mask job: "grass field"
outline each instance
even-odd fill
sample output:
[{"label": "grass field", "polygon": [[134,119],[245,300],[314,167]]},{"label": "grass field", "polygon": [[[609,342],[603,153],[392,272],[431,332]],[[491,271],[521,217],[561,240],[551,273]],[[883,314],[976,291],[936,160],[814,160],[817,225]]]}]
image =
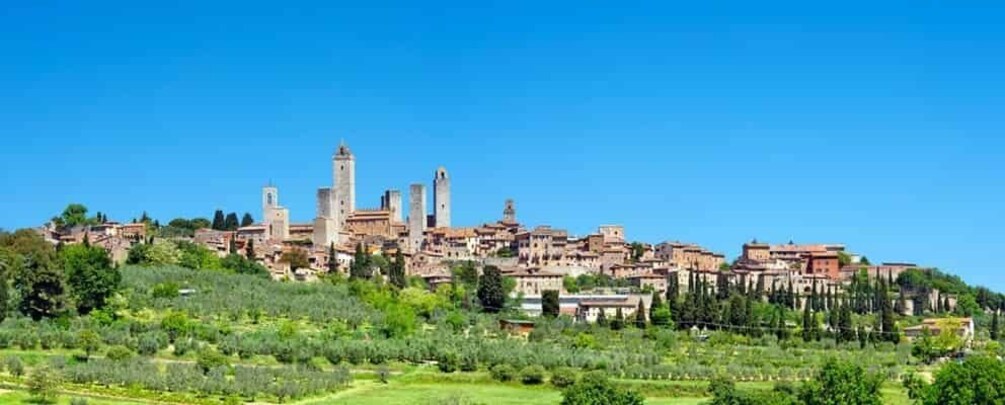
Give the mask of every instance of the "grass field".
[{"label": "grass field", "polygon": [[[138,402],[119,400],[115,400],[82,396],[78,396],[60,395],[58,399],[54,404],[61,405],[65,405],[70,404],[73,398],[86,398],[88,405],[132,405],[145,404],[148,402]],[[0,404],[29,404],[33,403],[28,393],[23,391],[13,391],[0,389]]]},{"label": "grass field", "polygon": [[[545,387],[526,387],[503,385],[469,384],[405,384],[397,383],[383,384],[372,382],[354,384],[354,388],[329,397],[300,402],[302,404],[388,405],[437,405],[446,400],[455,400],[460,404],[543,405],[558,405],[563,398],[559,391]],[[706,402],[709,398],[648,398],[645,403],[653,405],[693,405]]]}]

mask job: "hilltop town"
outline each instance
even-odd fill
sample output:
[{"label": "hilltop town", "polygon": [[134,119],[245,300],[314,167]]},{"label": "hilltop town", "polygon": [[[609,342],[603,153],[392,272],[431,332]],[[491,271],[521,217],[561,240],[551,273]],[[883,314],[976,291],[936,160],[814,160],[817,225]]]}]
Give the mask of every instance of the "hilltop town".
[{"label": "hilltop town", "polygon": [[[528,313],[539,313],[542,294],[546,291],[560,291],[563,312],[587,321],[595,319],[597,311],[623,309],[626,315],[633,315],[638,302],[650,305],[649,291],[665,294],[672,284],[683,294],[699,280],[714,291],[724,285],[761,290],[765,295],[783,291],[801,298],[800,303],[814,293],[840,295],[859,273],[895,280],[906,270],[922,268],[914,263],[870,263],[864,254],[847,250],[843,244],[750,241],[742,246],[742,255],[731,260],[696,243],[673,241],[650,243],[632,240],[623,225],[599,225],[594,234],[575,236],[563,229],[544,224],[526,225],[519,222],[514,200],[503,201],[499,219],[472,227],[452,226],[451,179],[446,167],[437,167],[432,176],[432,211],[426,184],[411,183],[406,207],[400,189],[388,189],[380,196],[377,208],[365,208],[356,202],[356,156],[343,141],[332,154],[332,185],[317,188],[315,220],[311,223],[291,223],[289,209],[281,204],[279,187],[270,184],[261,189],[261,221],[252,224],[248,213],[241,226],[211,226],[207,219],[189,235],[168,238],[190,240],[223,257],[239,251],[268,268],[271,278],[311,281],[330,273],[347,274],[360,248],[368,255],[390,258],[400,253],[408,276],[423,278],[430,289],[452,281],[452,269],[459,263],[496,266],[516,282],[512,294],[521,296]],[[166,234],[144,217],[126,224],[104,220],[99,223],[66,228],[51,222],[38,229],[52,243],[74,244],[85,241],[106,248],[117,262],[125,262],[130,247]],[[956,306],[957,296],[932,288],[901,298],[900,313],[917,314],[938,308],[949,312]],[[376,273],[386,276],[387,269],[374,265]]]}]

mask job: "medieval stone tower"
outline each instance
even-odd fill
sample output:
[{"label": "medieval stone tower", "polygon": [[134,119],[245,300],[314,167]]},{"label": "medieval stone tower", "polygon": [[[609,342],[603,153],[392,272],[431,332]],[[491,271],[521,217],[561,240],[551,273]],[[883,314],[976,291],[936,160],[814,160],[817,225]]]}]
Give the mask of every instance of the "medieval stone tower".
[{"label": "medieval stone tower", "polygon": [[263,210],[263,223],[266,227],[270,239],[280,241],[287,239],[289,235],[289,211],[285,208],[279,205],[278,192],[278,188],[270,185],[264,187],[262,192]]},{"label": "medieval stone tower", "polygon": [[427,217],[426,200],[426,186],[422,184],[412,184],[410,187],[410,210],[408,219],[409,233],[409,243],[412,251],[419,251],[424,237],[424,232],[426,228]]},{"label": "medieval stone tower", "polygon": [[313,242],[315,247],[325,247],[329,246],[333,243],[338,243],[338,236],[339,232],[337,212],[335,208],[335,200],[332,188],[318,188],[316,200],[317,206],[317,215],[315,219],[313,232]]},{"label": "medieval stone tower", "polygon": [[436,170],[433,183],[434,191],[434,209],[435,227],[445,228],[449,228],[451,224],[450,189],[450,178],[445,168],[441,166]]},{"label": "medieval stone tower", "polygon": [[508,198],[505,202],[505,206],[503,212],[503,217],[502,221],[508,223],[516,223],[516,212],[514,200]]},{"label": "medieval stone tower", "polygon": [[339,229],[343,228],[348,217],[355,209],[355,158],[346,144],[342,142],[333,157],[333,182],[335,215]]},{"label": "medieval stone tower", "polygon": [[402,207],[402,202],[401,191],[394,189],[390,189],[385,191],[381,198],[381,209],[383,210],[390,211],[392,223],[399,223],[403,222]]}]

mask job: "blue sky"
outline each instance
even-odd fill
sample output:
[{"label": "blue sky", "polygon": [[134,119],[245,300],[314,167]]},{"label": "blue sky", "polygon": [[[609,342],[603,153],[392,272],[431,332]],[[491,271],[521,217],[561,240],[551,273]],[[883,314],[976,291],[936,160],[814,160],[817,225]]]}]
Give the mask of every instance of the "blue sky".
[{"label": "blue sky", "polygon": [[342,138],[358,156],[358,206],[377,206],[381,190],[430,181],[438,164],[453,175],[454,224],[471,225],[499,218],[505,198],[515,198],[522,223],[555,225],[583,235],[603,223],[624,223],[630,238],[650,241],[690,240],[734,257],[751,237],[774,242],[841,242],[877,261],[910,261],[937,266],[1002,291],[1005,281],[999,265],[1003,226],[1005,97],[1005,7],[999,3],[917,1],[816,3],[685,2],[348,2],[196,2],[151,6],[130,2],[48,2],[6,3],[0,17],[0,188],[0,228],[34,226],[59,212],[69,202],[80,202],[126,221],[145,210],[163,221],[179,216],[210,216],[216,208],[259,215],[260,187],[271,179],[296,221],[313,218],[315,189],[331,183],[330,156]]}]

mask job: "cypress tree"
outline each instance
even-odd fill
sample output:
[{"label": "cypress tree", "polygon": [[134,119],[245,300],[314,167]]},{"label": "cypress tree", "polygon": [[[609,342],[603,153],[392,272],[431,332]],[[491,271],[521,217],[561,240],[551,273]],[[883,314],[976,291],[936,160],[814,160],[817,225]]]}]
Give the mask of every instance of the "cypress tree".
[{"label": "cypress tree", "polygon": [[991,340],[996,341],[999,339],[999,332],[1000,328],[999,321],[999,314],[1000,310],[995,310],[993,316],[991,325],[990,336]]},{"label": "cypress tree", "polygon": [[812,323],[812,319],[811,308],[808,302],[804,307],[802,321],[802,338],[804,342],[808,342],[813,340]]},{"label": "cypress tree", "polygon": [[230,212],[226,217],[224,223],[224,230],[230,231],[234,231],[238,229],[240,224],[239,220],[236,213]]},{"label": "cypress tree", "polygon": [[251,214],[246,212],[243,216],[241,222],[240,227],[245,227],[250,226],[254,224],[254,220]]},{"label": "cypress tree", "polygon": [[655,315],[656,310],[660,308],[663,304],[660,295],[656,290],[652,294],[652,299],[651,304],[649,310],[649,319],[651,320],[655,319],[654,315]]},{"label": "cypress tree", "polygon": [[[395,254],[394,260],[391,264],[389,274],[389,280],[392,285],[400,289],[404,289],[407,285],[407,281],[405,269],[405,261],[402,250],[398,249]],[[504,302],[493,302],[492,304],[496,310],[496,312],[503,307]],[[500,301],[504,300],[504,295],[502,292],[501,274],[499,277],[498,283],[499,292],[503,297]],[[488,266],[484,269],[487,272],[495,266]],[[497,273],[499,268],[494,268]],[[482,306],[486,305],[483,301]]]},{"label": "cypress tree", "polygon": [[245,254],[248,260],[255,261],[256,259],[256,254],[254,248],[254,241],[253,239],[249,239],[246,245],[245,250]]},{"label": "cypress tree", "polygon": [[229,253],[232,254],[236,254],[238,249],[237,248],[236,238],[235,237],[231,237],[229,241]]},{"label": "cypress tree", "polygon": [[866,330],[861,326],[860,325],[857,329],[857,336],[859,341],[860,347],[860,349],[864,349],[869,340],[867,334]]},{"label": "cypress tree", "polygon": [[362,243],[358,243],[353,262],[350,267],[350,279],[370,279],[370,268],[369,257],[365,251]]},{"label": "cypress tree", "polygon": [[338,273],[337,251],[334,242],[331,242],[328,251],[328,261],[327,265],[328,273],[333,274]]},{"label": "cypress tree", "polygon": [[608,326],[608,322],[604,308],[600,308],[599,311],[596,321],[597,326],[604,327]]},{"label": "cypress tree", "polygon": [[3,322],[8,314],[11,308],[10,307],[8,275],[9,271],[0,271],[0,322]]},{"label": "cypress tree", "polygon": [[645,329],[647,325],[646,316],[646,310],[643,301],[640,296],[638,305],[636,310],[635,317],[635,327],[639,329]]},{"label": "cypress tree", "polygon": [[[505,294],[503,290],[503,283],[501,271],[498,267],[489,265],[484,268],[482,277],[480,279],[477,291],[477,296],[483,311],[490,313],[497,313],[501,311],[505,304]],[[400,288],[404,287],[403,257],[399,251],[398,256],[401,258],[396,258],[392,273],[392,283]],[[557,307],[557,300],[558,292],[553,290],[555,295],[554,303]],[[400,275],[395,275],[399,267],[401,267]],[[549,300],[551,299],[549,295],[545,295]],[[398,265],[400,259],[401,266]],[[543,304],[542,311],[545,309]]]},{"label": "cypress tree", "polygon": [[625,322],[622,309],[618,306],[614,320],[610,324],[611,330],[620,330],[624,328],[624,324]]},{"label": "cypress tree", "polygon": [[[215,210],[213,220],[211,224],[211,229],[216,230],[225,230],[225,219],[224,214],[222,210]],[[146,218],[146,213],[144,211],[143,218]]]}]

